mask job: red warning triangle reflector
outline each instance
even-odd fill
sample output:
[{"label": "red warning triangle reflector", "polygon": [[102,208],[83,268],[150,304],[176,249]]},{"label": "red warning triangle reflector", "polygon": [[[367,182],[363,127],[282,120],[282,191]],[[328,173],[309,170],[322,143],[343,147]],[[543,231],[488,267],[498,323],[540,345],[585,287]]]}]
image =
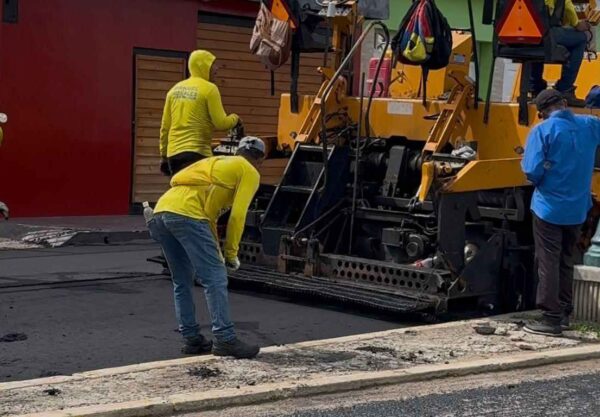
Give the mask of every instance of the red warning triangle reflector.
[{"label": "red warning triangle reflector", "polygon": [[507,7],[507,11],[502,18],[497,28],[497,32],[499,41],[504,44],[541,44],[543,37],[543,26],[538,13],[534,10],[530,0],[511,0],[511,4]]}]

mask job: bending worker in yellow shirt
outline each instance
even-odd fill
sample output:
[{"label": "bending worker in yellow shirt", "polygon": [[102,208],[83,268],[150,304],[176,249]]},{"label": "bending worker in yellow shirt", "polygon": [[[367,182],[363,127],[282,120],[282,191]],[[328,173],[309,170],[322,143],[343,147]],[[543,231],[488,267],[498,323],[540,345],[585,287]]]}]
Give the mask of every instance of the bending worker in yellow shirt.
[{"label": "bending worker in yellow shirt", "polygon": [[[261,138],[247,137],[240,141],[236,156],[220,156],[204,159],[185,168],[173,177],[171,183],[172,188],[161,197],[154,210],[154,216],[148,225],[152,237],[160,243],[172,273],[177,320],[185,343],[182,352],[188,354],[198,354],[210,351],[217,356],[232,356],[238,358],[252,358],[258,354],[260,348],[245,343],[237,339],[229,314],[227,283],[227,269],[237,270],[240,265],[237,255],[248,208],[259,186],[260,176],[257,169],[265,157],[265,146]],[[200,334],[195,312],[193,294],[195,270],[203,286],[212,323],[212,332],[215,340],[214,345]],[[231,207],[224,247],[224,259],[221,254],[217,236],[217,219]]]},{"label": "bending worker in yellow shirt", "polygon": [[168,92],[164,108],[160,133],[161,172],[167,175],[173,175],[189,165],[202,159],[213,155],[211,145],[214,130],[229,130],[235,127],[241,121],[236,114],[226,115],[218,88],[214,83],[215,78],[218,67],[215,56],[206,50],[196,50],[190,56],[188,65],[191,77],[178,83]]},{"label": "bending worker in yellow shirt", "polygon": [[[545,0],[545,3],[548,8],[551,15],[558,14],[556,17],[557,23],[560,27],[554,33],[556,42],[560,45],[564,46],[569,52],[569,57],[566,63],[562,67],[561,77],[553,87],[560,92],[567,102],[568,106],[579,107],[585,107],[585,101],[578,99],[575,93],[576,88],[574,84],[577,78],[584,56],[586,46],[588,39],[586,32],[591,35],[591,25],[586,21],[579,19],[574,5],[572,0]],[[543,79],[544,63],[533,63],[532,68],[530,82],[530,90],[534,98],[541,92],[547,88],[547,82]],[[556,8],[563,4],[564,8]]]}]

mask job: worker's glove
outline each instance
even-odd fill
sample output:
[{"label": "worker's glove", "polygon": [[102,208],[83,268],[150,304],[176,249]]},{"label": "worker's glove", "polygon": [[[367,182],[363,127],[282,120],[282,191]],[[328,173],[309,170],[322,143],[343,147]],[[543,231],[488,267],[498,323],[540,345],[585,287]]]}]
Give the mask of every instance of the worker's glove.
[{"label": "worker's glove", "polygon": [[163,175],[167,176],[171,176],[171,172],[167,158],[162,158],[161,160],[160,167],[160,171]]},{"label": "worker's glove", "polygon": [[237,256],[236,257],[228,259],[225,262],[225,264],[229,272],[233,272],[237,271],[240,267],[240,262]]},{"label": "worker's glove", "polygon": [[238,121],[237,123],[231,131],[231,135],[234,139],[241,140],[245,135],[245,130],[242,119],[238,117]]}]

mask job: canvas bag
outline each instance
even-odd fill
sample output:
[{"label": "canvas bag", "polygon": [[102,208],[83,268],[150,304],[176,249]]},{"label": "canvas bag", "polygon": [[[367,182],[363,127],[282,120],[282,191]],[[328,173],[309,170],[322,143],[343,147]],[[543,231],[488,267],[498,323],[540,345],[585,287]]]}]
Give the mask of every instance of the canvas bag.
[{"label": "canvas bag", "polygon": [[423,85],[423,101],[426,102],[426,85],[429,71],[444,68],[449,64],[452,48],[452,32],[447,20],[437,7],[434,0],[415,0],[412,4],[400,25],[398,32],[392,42],[392,48],[396,60],[408,65],[418,65],[422,67],[423,71],[422,81]]},{"label": "canvas bag", "polygon": [[256,55],[259,59],[269,70],[274,71],[286,63],[290,56],[292,41],[292,31],[288,22],[277,19],[262,1],[253,31],[253,34],[250,43],[250,50],[252,54]]}]

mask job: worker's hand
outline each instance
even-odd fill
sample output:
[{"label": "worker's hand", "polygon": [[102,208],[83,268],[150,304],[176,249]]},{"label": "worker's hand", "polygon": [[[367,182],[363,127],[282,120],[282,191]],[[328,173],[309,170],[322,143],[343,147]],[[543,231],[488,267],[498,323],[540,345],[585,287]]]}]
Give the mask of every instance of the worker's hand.
[{"label": "worker's hand", "polygon": [[576,27],[574,28],[578,31],[582,32],[586,32],[591,30],[591,25],[588,21],[584,20],[580,20]]},{"label": "worker's hand", "polygon": [[244,124],[242,119],[238,116],[238,121],[234,129],[238,130],[243,136],[244,133]]},{"label": "worker's hand", "polygon": [[236,125],[231,129],[230,134],[231,137],[236,140],[241,140],[245,135],[245,131],[243,123],[241,117],[240,119],[238,115],[238,121]]},{"label": "worker's hand", "polygon": [[230,259],[226,259],[225,264],[229,272],[233,272],[237,271],[240,267],[240,262],[237,256],[235,257]]},{"label": "worker's hand", "polygon": [[161,158],[160,169],[161,173],[166,176],[171,176],[171,173],[169,165],[168,160],[167,158]]}]

